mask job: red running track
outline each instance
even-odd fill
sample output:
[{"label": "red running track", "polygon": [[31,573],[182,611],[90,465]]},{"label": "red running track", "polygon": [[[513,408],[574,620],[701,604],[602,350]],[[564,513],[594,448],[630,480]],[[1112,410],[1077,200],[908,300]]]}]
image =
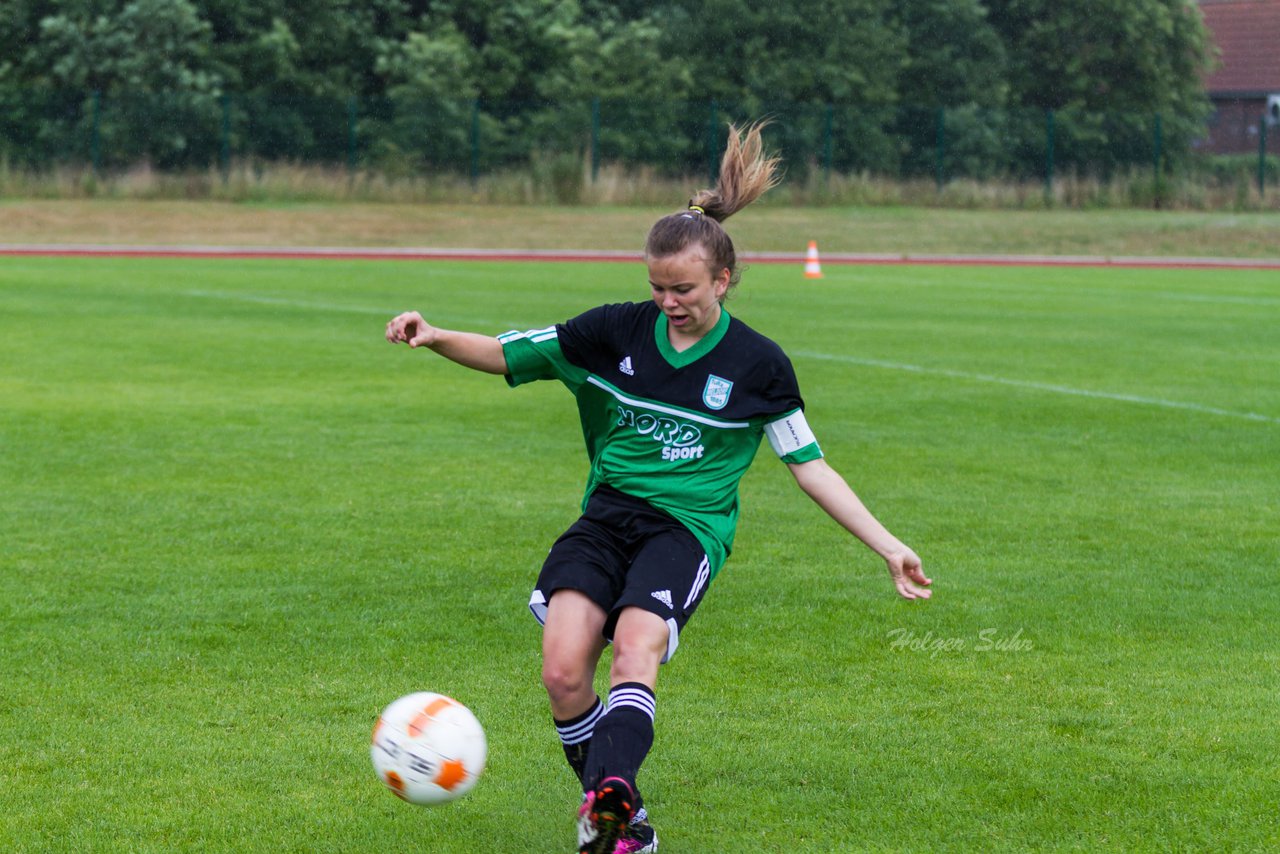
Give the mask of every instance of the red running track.
[{"label": "red running track", "polygon": [[[19,257],[155,258],[230,259],[464,261],[553,262],[640,262],[641,253],[628,251],[318,247],[267,247],[233,246],[67,244],[0,244],[0,256]],[[829,253],[821,256],[821,262],[831,265],[937,265],[972,266],[1091,267],[1169,269],[1207,269],[1280,270],[1280,259],[1181,257],[928,254],[859,253]],[[791,253],[742,253],[739,259],[748,263],[804,265],[805,252]]]}]

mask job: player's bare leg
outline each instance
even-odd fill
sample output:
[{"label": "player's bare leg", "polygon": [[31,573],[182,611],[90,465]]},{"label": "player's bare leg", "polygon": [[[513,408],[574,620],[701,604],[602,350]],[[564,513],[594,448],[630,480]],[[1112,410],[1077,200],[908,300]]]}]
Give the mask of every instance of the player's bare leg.
[{"label": "player's bare leg", "polygon": [[593,681],[597,665],[606,644],[603,631],[607,616],[603,610],[584,594],[576,590],[564,589],[555,592],[548,603],[543,636],[543,658],[542,679],[548,694],[553,715],[560,720],[573,718],[588,710],[597,701]]},{"label": "player's bare leg", "polygon": [[649,611],[632,607],[622,610],[613,633],[614,651],[608,712],[596,726],[596,734],[585,775],[589,797],[579,814],[579,854],[610,854],[657,851],[657,838],[640,810],[635,784],[638,771],[653,742],[654,691],[659,667],[668,649],[669,629],[665,620]]}]

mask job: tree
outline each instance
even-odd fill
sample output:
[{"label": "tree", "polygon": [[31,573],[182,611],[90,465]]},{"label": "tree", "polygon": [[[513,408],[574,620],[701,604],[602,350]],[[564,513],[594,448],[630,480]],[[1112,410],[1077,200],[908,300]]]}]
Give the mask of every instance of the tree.
[{"label": "tree", "polygon": [[696,96],[741,104],[750,111],[777,102],[891,104],[897,99],[897,80],[903,66],[904,37],[891,20],[892,4],[884,0],[794,0],[788,3],[755,3],[744,0],[709,0],[703,3],[673,3],[655,13],[668,35],[669,61],[685,65],[693,74]]},{"label": "tree", "polygon": [[906,62],[898,81],[902,105],[894,128],[908,147],[902,156],[902,170],[909,174],[932,174],[941,166],[944,175],[988,176],[1005,158],[1002,142],[1003,109],[1008,96],[1006,52],[999,33],[991,24],[981,0],[902,0],[897,9],[897,18],[906,35]]},{"label": "tree", "polygon": [[721,148],[724,121],[775,117],[769,140],[786,154],[793,176],[820,160],[842,170],[930,171],[942,139],[949,171],[980,174],[982,165],[1018,157],[1024,174],[1038,171],[1044,150],[1045,110],[1055,113],[1059,160],[1117,165],[1150,160],[1152,115],[1161,114],[1167,154],[1186,151],[1208,109],[1200,84],[1210,51],[1198,10],[1189,0],[807,0],[763,4],[740,0],[151,0],[8,0],[0,4],[0,142],[9,156],[55,151],[116,163],[144,157],[162,165],[202,165],[217,157],[220,138],[234,153],[271,159],[344,160],[357,148],[382,163],[470,165],[475,138],[483,145],[482,168],[523,160],[532,152],[581,156],[594,133],[606,157],[656,164],[678,173],[709,164]]},{"label": "tree", "polygon": [[[1104,171],[1124,163],[1151,162],[1154,115],[1161,114],[1166,155],[1184,154],[1201,131],[1209,106],[1201,84],[1210,59],[1209,41],[1198,8],[1187,0],[1129,0],[1123,4],[1096,0],[989,0],[992,23],[1001,34],[1009,57],[1010,105],[1058,112],[1059,156],[1064,162],[1102,164]],[[1031,118],[1031,127],[1044,120]]]},{"label": "tree", "polygon": [[[724,121],[744,121],[771,116],[777,121],[769,134],[770,143],[784,154],[789,175],[798,181],[812,165],[831,157],[839,169],[864,168],[894,155],[886,134],[898,93],[897,83],[903,64],[904,35],[892,18],[893,4],[885,0],[794,0],[788,3],[755,3],[744,0],[708,0],[702,3],[672,2],[657,7],[652,14],[666,34],[665,61],[687,69],[693,80],[686,109],[687,162],[697,158],[712,162],[721,148]],[[715,115],[709,115],[712,100],[716,106]]]},{"label": "tree", "polygon": [[89,89],[112,95],[121,91],[144,92],[216,92],[222,80],[210,67],[210,29],[187,0],[134,0],[115,9],[106,8],[106,4],[65,4],[76,9],[40,17],[36,35],[18,55],[15,71],[24,82],[45,84],[57,88]]},{"label": "tree", "polygon": [[27,85],[35,84],[57,92],[77,92],[82,110],[69,124],[44,120],[41,135],[47,143],[62,135],[61,148],[70,145],[84,155],[121,163],[147,158],[164,165],[185,161],[203,143],[206,154],[210,149],[222,79],[210,61],[211,33],[195,7],[186,0],[134,0],[126,3],[86,2],[28,4],[9,16],[9,35],[15,23],[27,27],[30,37],[6,70],[6,76]]},{"label": "tree", "polygon": [[927,108],[968,106],[1003,107],[1008,95],[1006,51],[999,32],[993,27],[981,0],[901,0],[896,9],[897,19],[906,37],[906,59],[898,79],[901,103]]},{"label": "tree", "polygon": [[1002,36],[1009,54],[1009,81],[1013,102],[1045,109],[1134,110],[1195,111],[1203,99],[1201,75],[1210,59],[1208,39],[1197,6],[1186,0],[1129,0],[1123,4],[1096,0],[988,0],[992,22]]}]

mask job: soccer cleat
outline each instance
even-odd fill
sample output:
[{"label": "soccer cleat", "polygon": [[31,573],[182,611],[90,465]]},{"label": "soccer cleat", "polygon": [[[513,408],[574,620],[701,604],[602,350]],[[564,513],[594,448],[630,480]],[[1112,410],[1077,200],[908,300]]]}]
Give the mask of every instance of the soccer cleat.
[{"label": "soccer cleat", "polygon": [[655,854],[658,850],[658,839],[648,819],[646,811],[642,807],[632,818],[616,845],[613,854]]},{"label": "soccer cleat", "polygon": [[589,794],[578,813],[578,854],[613,854],[633,814],[634,790],[624,779],[611,777],[602,781],[594,792]]}]

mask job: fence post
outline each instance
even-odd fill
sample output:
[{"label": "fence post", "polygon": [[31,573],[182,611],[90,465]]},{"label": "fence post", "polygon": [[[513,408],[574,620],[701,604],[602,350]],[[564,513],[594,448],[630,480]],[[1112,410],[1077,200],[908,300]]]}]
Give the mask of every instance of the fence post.
[{"label": "fence post", "polygon": [[939,107],[936,116],[935,172],[936,188],[939,193],[943,190],[945,179],[944,172],[945,142],[945,107]]},{"label": "fence post", "polygon": [[717,101],[713,98],[709,103],[709,108],[706,143],[709,182],[709,186],[715,186],[718,178],[718,174],[716,125],[718,109]]},{"label": "fence post", "polygon": [[1162,149],[1163,143],[1162,116],[1159,112],[1154,115],[1153,164],[1153,204],[1158,209],[1162,207]]},{"label": "fence post", "polygon": [[824,128],[823,157],[824,188],[830,189],[830,178],[833,162],[833,142],[834,108],[833,104],[827,103],[826,108]]},{"label": "fence post", "polygon": [[357,97],[353,95],[348,98],[347,107],[347,166],[349,178],[354,178],[357,157],[356,153],[357,143],[356,127],[357,113]]},{"label": "fence post", "polygon": [[600,163],[600,139],[601,109],[600,100],[597,96],[592,98],[591,135],[591,180],[593,184],[597,182]]},{"label": "fence post", "polygon": [[90,150],[92,171],[95,177],[100,177],[101,155],[101,94],[100,90],[93,90],[92,97],[91,138]]},{"label": "fence post", "polygon": [[1054,176],[1055,136],[1055,128],[1054,113],[1051,109],[1046,111],[1046,156],[1045,189],[1046,202],[1052,200]]},{"label": "fence post", "polygon": [[473,191],[477,188],[479,173],[479,137],[480,133],[479,102],[478,98],[472,100],[470,139],[470,180]]},{"label": "fence post", "polygon": [[219,164],[224,186],[229,182],[230,162],[230,142],[229,138],[230,132],[230,96],[224,93],[221,98],[222,121],[221,126],[221,136],[219,150]]},{"label": "fence post", "polygon": [[1268,117],[1266,113],[1260,115],[1259,126],[1259,152],[1257,177],[1260,200],[1265,199],[1265,191],[1267,143],[1267,129]]}]

